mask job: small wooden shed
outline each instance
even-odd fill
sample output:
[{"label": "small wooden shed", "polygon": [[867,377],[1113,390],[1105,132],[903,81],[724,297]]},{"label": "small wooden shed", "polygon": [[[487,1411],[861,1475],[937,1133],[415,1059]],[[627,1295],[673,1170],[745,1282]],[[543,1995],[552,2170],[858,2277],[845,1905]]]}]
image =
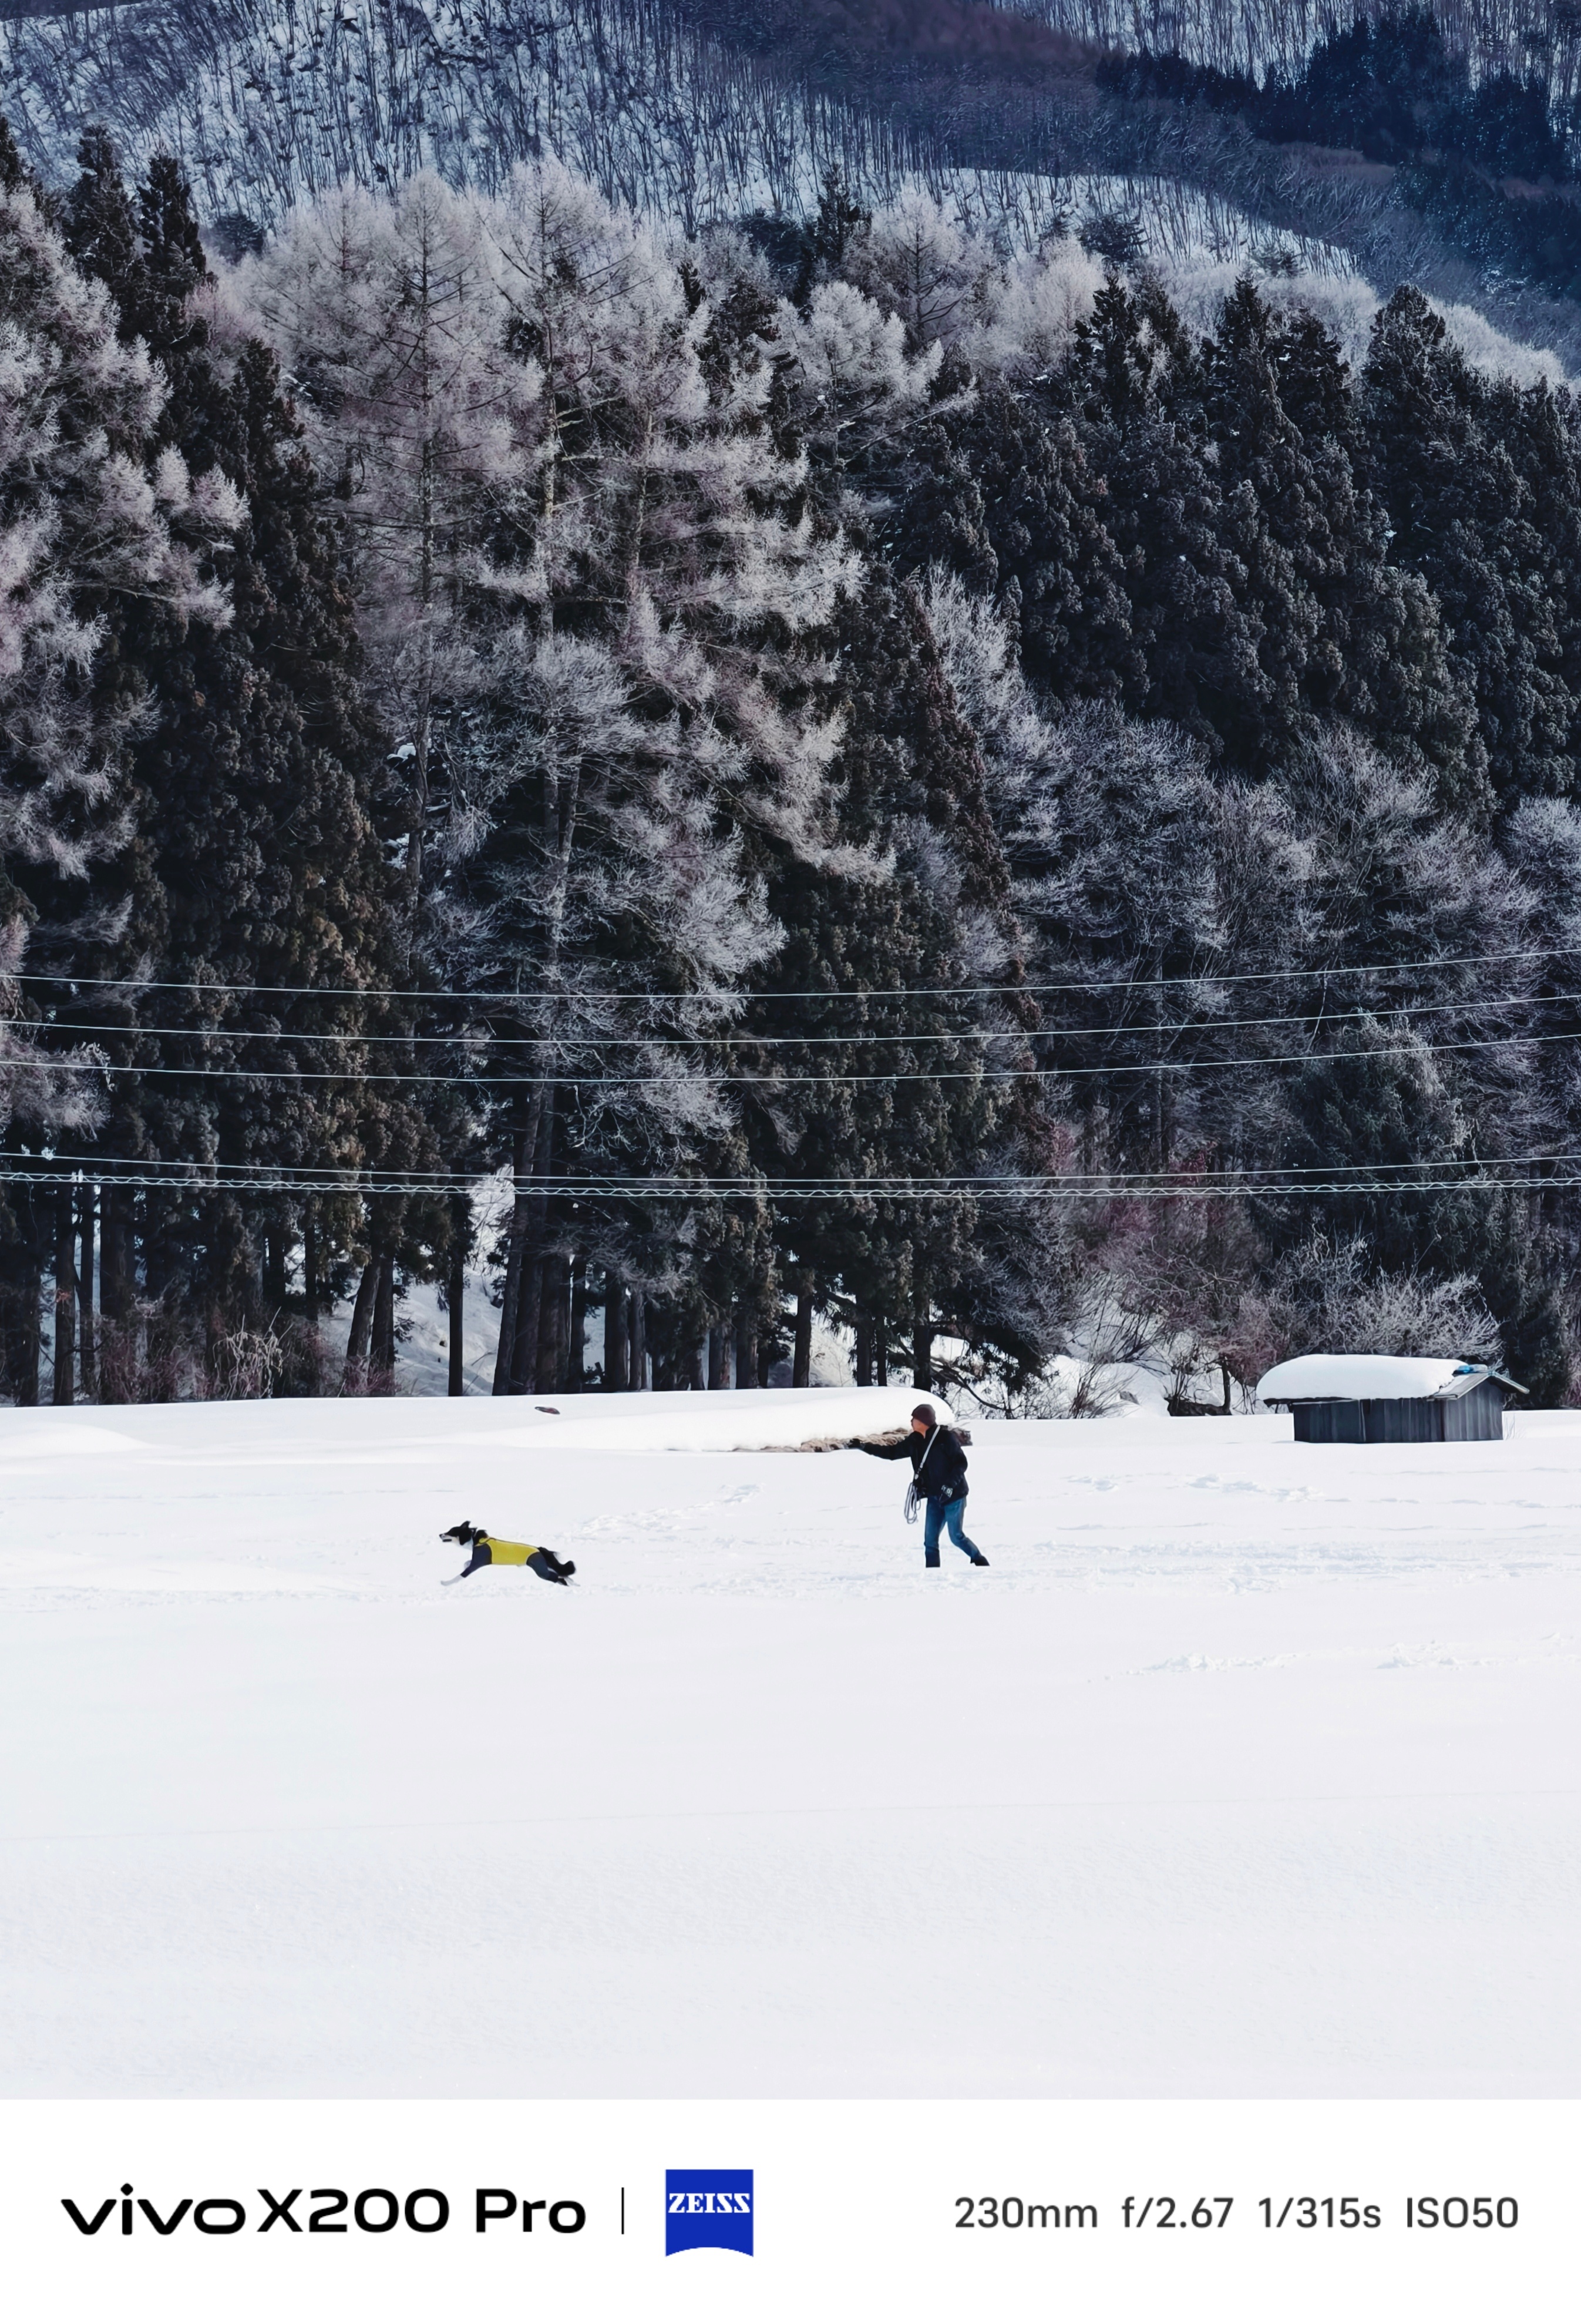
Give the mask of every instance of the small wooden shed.
[{"label": "small wooden shed", "polygon": [[1296,1439],[1300,1442],[1363,1443],[1485,1441],[1502,1439],[1506,1391],[1526,1395],[1519,1384],[1489,1366],[1446,1359],[1314,1353],[1278,1364],[1258,1382],[1258,1396],[1264,1404],[1291,1410]]}]

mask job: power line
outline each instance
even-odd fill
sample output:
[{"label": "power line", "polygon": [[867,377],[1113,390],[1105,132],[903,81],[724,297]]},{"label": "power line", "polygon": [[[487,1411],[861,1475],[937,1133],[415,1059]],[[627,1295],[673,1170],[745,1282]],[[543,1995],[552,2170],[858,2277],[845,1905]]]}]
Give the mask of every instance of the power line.
[{"label": "power line", "polygon": [[[1423,1180],[1407,1187],[1395,1183],[1353,1181],[1253,1187],[1209,1184],[1149,1187],[1071,1187],[1060,1182],[1032,1181],[1016,1187],[968,1185],[940,1189],[924,1184],[874,1192],[850,1181],[825,1187],[787,1186],[765,1189],[651,1186],[640,1182],[532,1182],[533,1193],[572,1199],[642,1204],[753,1201],[786,1204],[803,1202],[866,1204],[878,1200],[941,1203],[1079,1203],[1123,1198],[1141,1202],[1221,1201],[1233,1194],[1254,1193],[1284,1199],[1324,1196],[1441,1192],[1546,1194],[1581,1186],[1581,1176],[1560,1178]],[[170,1180],[117,1176],[116,1187],[143,1191],[184,1192],[196,1196],[232,1193],[285,1197],[344,1194],[365,1199],[378,1196],[446,1197],[465,1190],[455,1182],[305,1187],[268,1178],[226,1181],[223,1186],[196,1183],[176,1187]],[[18,1184],[60,1185],[59,1176],[10,1174]]]},{"label": "power line", "polygon": [[[762,1035],[750,1031],[706,1036],[680,1032],[628,1035],[598,1031],[542,1035],[488,1035],[489,1050],[558,1046],[584,1047],[787,1048],[841,1047],[918,1046],[939,1043],[1154,1038],[1165,1035],[1314,1025],[1338,1026],[1445,1012],[1467,1006],[1463,996],[1444,1001],[1389,1004],[1382,1010],[1365,1009],[1229,1019],[1203,1018],[1152,1024],[973,1028],[924,1032]],[[28,1033],[59,1029],[77,1039],[97,1035],[115,1038],[171,1038],[198,1040],[299,1042],[305,1046],[337,1044],[358,1047],[448,1045],[464,1036],[369,1033],[198,1024],[187,1026],[78,1024],[61,1020],[0,1016],[0,1028]],[[1581,991],[1553,994],[1491,996],[1480,1004],[1489,1010],[1552,1007],[1581,1001]]]},{"label": "power line", "polygon": [[[1304,1166],[1299,1169],[1240,1172],[1218,1179],[1201,1174],[1134,1172],[1073,1174],[1037,1179],[1007,1175],[986,1179],[962,1176],[859,1180],[589,1176],[561,1175],[519,1182],[535,1194],[577,1200],[648,1203],[748,1200],[774,1203],[843,1201],[853,1204],[915,1201],[1091,1202],[1104,1200],[1221,1200],[1255,1195],[1272,1199],[1366,1194],[1399,1196],[1424,1192],[1548,1192],[1581,1186],[1581,1154],[1484,1160],[1437,1157],[1418,1163],[1378,1166]],[[92,1181],[111,1171],[116,1187],[199,1196],[242,1193],[290,1196],[450,1196],[495,1187],[502,1198],[512,1191],[505,1177],[436,1173],[337,1175],[330,1170],[273,1171],[243,1165],[138,1164],[105,1157],[47,1165],[35,1156],[0,1155],[12,1182],[55,1186],[78,1177]],[[1512,1176],[1558,1163],[1570,1176]],[[1407,1177],[1386,1174],[1410,1171],[1441,1175]]]},{"label": "power line", "polygon": [[944,985],[924,988],[868,988],[841,992],[823,989],[797,991],[707,987],[676,994],[571,987],[563,991],[449,993],[432,988],[339,987],[80,976],[43,971],[14,972],[1,982],[44,984],[127,993],[169,991],[205,994],[423,1001],[437,1006],[503,1010],[511,1004],[574,1001],[623,1002],[667,1001],[731,1002],[808,1001],[827,1002],[983,998],[1006,1001],[1061,991],[1153,991],[1187,986],[1291,982],[1350,976],[1390,976],[1567,957],[1581,953],[1581,945],[1552,945],[1489,954],[1223,973],[1206,968],[1190,973],[1147,978],[1085,979],[1031,984]]},{"label": "power line", "polygon": [[[1377,1179],[1392,1171],[1538,1169],[1553,1165],[1581,1167],[1581,1149],[1518,1155],[1424,1155],[1412,1162],[1251,1162],[1226,1165],[1219,1183],[1362,1176]],[[200,1162],[148,1155],[41,1155],[0,1149],[0,1162],[26,1162],[92,1176],[110,1168],[151,1171],[261,1171],[273,1166],[256,1162]],[[1048,1172],[1071,1185],[1156,1185],[1162,1182],[1194,1185],[1208,1174],[1190,1164],[1162,1169],[1104,1169]],[[934,1171],[929,1176],[895,1176],[891,1178],[823,1178],[820,1185],[1022,1185],[1026,1171]],[[678,1185],[805,1185],[813,1181],[774,1181],[760,1171],[714,1172],[703,1179],[673,1172],[641,1183]],[[442,1176],[455,1185],[485,1185],[515,1178],[509,1164],[497,1168],[413,1172],[423,1179]],[[274,1167],[277,1172],[345,1184],[345,1174],[356,1166],[321,1162],[292,1162]],[[403,1176],[395,1168],[373,1172],[396,1184]]]},{"label": "power line", "polygon": [[[1578,1041],[1577,1031],[1521,1033],[1449,1042],[1411,1042],[1345,1050],[1307,1050],[1282,1055],[1110,1062],[1090,1066],[1019,1066],[999,1072],[956,1070],[885,1074],[724,1074],[706,1080],[709,1089],[756,1089],[777,1094],[791,1089],[973,1082],[980,1084],[1056,1082],[1131,1074],[1154,1075],[1303,1065],[1323,1065],[1393,1056],[1445,1055]],[[655,1089],[680,1085],[679,1074],[618,1075],[510,1075],[333,1071],[289,1072],[209,1065],[175,1066],[114,1064],[106,1061],[41,1055],[0,1059],[0,1069],[163,1078],[291,1084],[336,1083],[481,1089]],[[1150,1028],[1137,1028],[1135,1038]]]}]

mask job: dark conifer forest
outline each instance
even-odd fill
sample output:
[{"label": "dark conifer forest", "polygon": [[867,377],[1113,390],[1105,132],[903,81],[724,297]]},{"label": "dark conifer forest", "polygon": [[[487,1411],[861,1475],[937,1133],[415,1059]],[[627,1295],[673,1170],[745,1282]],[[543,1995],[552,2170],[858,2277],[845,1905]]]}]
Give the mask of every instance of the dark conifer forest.
[{"label": "dark conifer forest", "polygon": [[[1272,1360],[1315,1345],[1500,1358],[1542,1404],[1575,1392],[1581,1332],[1581,412],[1554,370],[1521,379],[1466,352],[1438,300],[1402,281],[1348,350],[1286,267],[1231,269],[1205,320],[1145,262],[1053,226],[1020,241],[974,230],[914,177],[883,201],[831,165],[815,206],[702,222],[628,204],[543,152],[487,187],[418,171],[328,187],[261,223],[216,217],[168,150],[130,165],[100,124],[52,180],[0,128],[0,784],[5,1127],[0,1189],[0,1386],[14,1403],[394,1392],[416,1286],[441,1305],[458,1395],[463,1330],[487,1317],[496,1394],[804,1385],[836,1340],[859,1382],[911,1378],[1011,1412],[1099,1409],[1113,1369],[1146,1357],[1181,1412],[1234,1408]],[[1376,97],[1350,141],[1404,168],[1567,179],[1573,129],[1513,78],[1470,80],[1419,17],[1333,38],[1298,78],[1117,55],[1108,70],[1125,101],[1233,110],[1267,138],[1336,139],[1360,75]]]}]

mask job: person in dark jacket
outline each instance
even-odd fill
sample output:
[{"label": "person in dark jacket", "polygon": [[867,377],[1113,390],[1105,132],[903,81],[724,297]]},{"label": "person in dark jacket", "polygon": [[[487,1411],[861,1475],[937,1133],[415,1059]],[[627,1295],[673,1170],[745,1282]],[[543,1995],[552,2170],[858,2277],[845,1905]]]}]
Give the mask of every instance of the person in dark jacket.
[{"label": "person in dark jacket", "polygon": [[975,1565],[986,1567],[989,1563],[963,1531],[963,1517],[968,1489],[966,1452],[956,1432],[940,1424],[933,1407],[924,1402],[914,1408],[908,1435],[896,1443],[872,1443],[858,1438],[850,1439],[850,1446],[882,1460],[910,1460],[916,1492],[925,1505],[924,1562],[928,1568],[938,1568],[941,1530],[947,1528],[951,1539]]}]

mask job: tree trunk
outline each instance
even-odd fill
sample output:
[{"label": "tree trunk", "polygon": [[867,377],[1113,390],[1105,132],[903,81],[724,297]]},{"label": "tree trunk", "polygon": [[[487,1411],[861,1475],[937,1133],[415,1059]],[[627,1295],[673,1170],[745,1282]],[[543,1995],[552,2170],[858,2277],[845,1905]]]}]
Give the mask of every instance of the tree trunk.
[{"label": "tree trunk", "polygon": [[573,1261],[571,1275],[570,1325],[565,1370],[565,1387],[568,1393],[581,1394],[586,1384],[585,1348],[587,1327],[588,1293],[588,1271],[585,1259],[578,1258]]},{"label": "tree trunk", "polygon": [[510,1230],[508,1240],[500,1332],[492,1390],[495,1397],[511,1393],[511,1379],[529,1219],[529,1199],[522,1182],[528,1175],[536,1141],[538,1114],[536,1102],[518,1136],[513,1161],[514,1194]]},{"label": "tree trunk", "polygon": [[58,1406],[73,1404],[75,1396],[77,1275],[74,1261],[75,1225],[73,1190],[69,1181],[63,1181],[57,1194],[54,1245],[53,1403]]},{"label": "tree trunk", "polygon": [[537,1388],[541,1391],[556,1394],[564,1390],[568,1351],[571,1288],[569,1259],[563,1252],[549,1252],[543,1260],[541,1272],[540,1336],[537,1366]]},{"label": "tree trunk", "polygon": [[882,1314],[875,1316],[873,1323],[874,1357],[874,1380],[877,1385],[887,1386],[888,1375],[887,1321]]},{"label": "tree trunk", "polygon": [[304,1220],[303,1262],[305,1318],[309,1330],[317,1327],[318,1294],[317,1273],[317,1235],[316,1216],[310,1206]]},{"label": "tree trunk", "polygon": [[373,1319],[374,1301],[381,1263],[376,1256],[366,1264],[358,1285],[348,1338],[342,1386],[343,1395],[360,1395],[365,1391],[368,1354]]},{"label": "tree trunk", "polygon": [[538,1384],[538,1359],[542,1314],[544,1262],[536,1247],[539,1239],[532,1231],[531,1214],[537,1201],[529,1197],[528,1235],[522,1260],[521,1287],[519,1296],[516,1338],[511,1358],[508,1393],[514,1395],[535,1393]]},{"label": "tree trunk", "polygon": [[372,1319],[371,1381],[380,1395],[393,1393],[395,1357],[393,1253],[386,1252],[379,1256]]},{"label": "tree trunk", "polygon": [[574,1263],[570,1253],[559,1253],[555,1258],[551,1277],[555,1289],[552,1341],[554,1364],[553,1382],[556,1393],[564,1393],[567,1388],[571,1358],[571,1311],[574,1295]]},{"label": "tree trunk", "polygon": [[41,1314],[42,1293],[42,1278],[40,1257],[35,1249],[25,1257],[19,1277],[18,1352],[16,1402],[21,1406],[34,1407],[39,1402],[41,1360]]},{"label": "tree trunk", "polygon": [[1225,1416],[1229,1416],[1231,1411],[1231,1376],[1228,1365],[1221,1362],[1220,1366],[1223,1397],[1222,1410]]},{"label": "tree trunk", "polygon": [[98,1379],[101,1402],[124,1403],[132,1366],[126,1330],[133,1307],[131,1201],[131,1191],[112,1182],[106,1182],[101,1195],[100,1270],[100,1311],[105,1323],[117,1327],[112,1342],[109,1333],[102,1335]]},{"label": "tree trunk", "polygon": [[631,1296],[630,1335],[630,1385],[634,1391],[645,1392],[648,1388],[646,1332],[646,1304],[643,1293],[634,1289]]},{"label": "tree trunk", "polygon": [[[542,1028],[537,1052],[539,1078],[534,1088],[518,1155],[499,1360],[493,1392],[525,1393],[531,1385],[525,1373],[535,1365],[539,1332],[540,1271],[536,1262],[543,1240],[547,1199],[522,1185],[524,1173],[536,1181],[547,1173],[554,1144],[554,1108],[547,1085],[554,1025]],[[556,873],[547,905],[543,961],[546,982],[551,988],[557,982],[569,874],[579,827],[582,764],[574,754],[563,770],[551,773],[545,805],[546,838],[552,826]]]},{"label": "tree trunk", "polygon": [[752,1311],[744,1304],[738,1307],[735,1324],[735,1386],[740,1390],[755,1388],[759,1385],[756,1326]]},{"label": "tree trunk", "polygon": [[813,1298],[810,1289],[804,1288],[797,1293],[795,1330],[793,1371],[793,1386],[800,1389],[810,1386],[811,1345],[813,1321]]},{"label": "tree trunk", "polygon": [[78,1294],[81,1323],[79,1360],[82,1390],[87,1400],[97,1401],[98,1379],[95,1321],[95,1246],[96,1188],[85,1183],[78,1197],[81,1262],[78,1277]]},{"label": "tree trunk", "polygon": [[693,1392],[706,1392],[705,1360],[705,1344],[702,1340],[691,1342],[686,1354],[686,1388]]},{"label": "tree trunk", "polygon": [[871,1385],[873,1374],[872,1353],[872,1328],[870,1321],[865,1314],[859,1314],[856,1323],[855,1339],[855,1363],[856,1385],[864,1387]]},{"label": "tree trunk", "polygon": [[606,1272],[604,1279],[604,1334],[603,1388],[610,1392],[625,1392],[630,1386],[627,1296],[624,1285]]},{"label": "tree trunk", "polygon": [[106,1317],[119,1323],[127,1317],[132,1305],[130,1191],[111,1182],[104,1187],[102,1205],[101,1309]]},{"label": "tree trunk", "polygon": [[150,1188],[141,1197],[143,1277],[148,1300],[154,1304],[161,1298],[170,1281],[171,1268],[170,1204],[168,1196]]},{"label": "tree trunk", "polygon": [[[532,1183],[525,1192],[525,1221],[521,1243],[520,1278],[514,1346],[510,1364],[508,1394],[533,1393],[540,1384],[539,1354],[546,1287],[546,1266],[543,1255],[548,1220],[548,1197]],[[532,1160],[535,1183],[547,1171],[552,1154],[555,1131],[554,1110],[542,1088],[534,1093],[538,1116]]]},{"label": "tree trunk", "polygon": [[715,1392],[723,1387],[724,1351],[725,1335],[722,1328],[716,1325],[710,1328],[707,1336],[707,1389]]},{"label": "tree trunk", "polygon": [[286,1298],[287,1269],[287,1236],[282,1226],[277,1223],[263,1231],[262,1288],[264,1307],[271,1320],[283,1313]]},{"label": "tree trunk", "polygon": [[470,1205],[464,1197],[457,1197],[452,1204],[446,1289],[446,1306],[448,1320],[448,1360],[447,1395],[452,1398],[464,1396],[464,1344],[465,1270],[471,1224]]},{"label": "tree trunk", "polygon": [[35,1407],[39,1401],[42,1286],[42,1260],[35,1190],[16,1190],[21,1198],[12,1200],[21,1240],[8,1271],[6,1330],[8,1373],[14,1401],[18,1406]]},{"label": "tree trunk", "polygon": [[924,1311],[918,1314],[914,1331],[914,1364],[913,1381],[915,1386],[924,1390],[932,1388],[932,1352],[933,1335],[933,1326]]}]

